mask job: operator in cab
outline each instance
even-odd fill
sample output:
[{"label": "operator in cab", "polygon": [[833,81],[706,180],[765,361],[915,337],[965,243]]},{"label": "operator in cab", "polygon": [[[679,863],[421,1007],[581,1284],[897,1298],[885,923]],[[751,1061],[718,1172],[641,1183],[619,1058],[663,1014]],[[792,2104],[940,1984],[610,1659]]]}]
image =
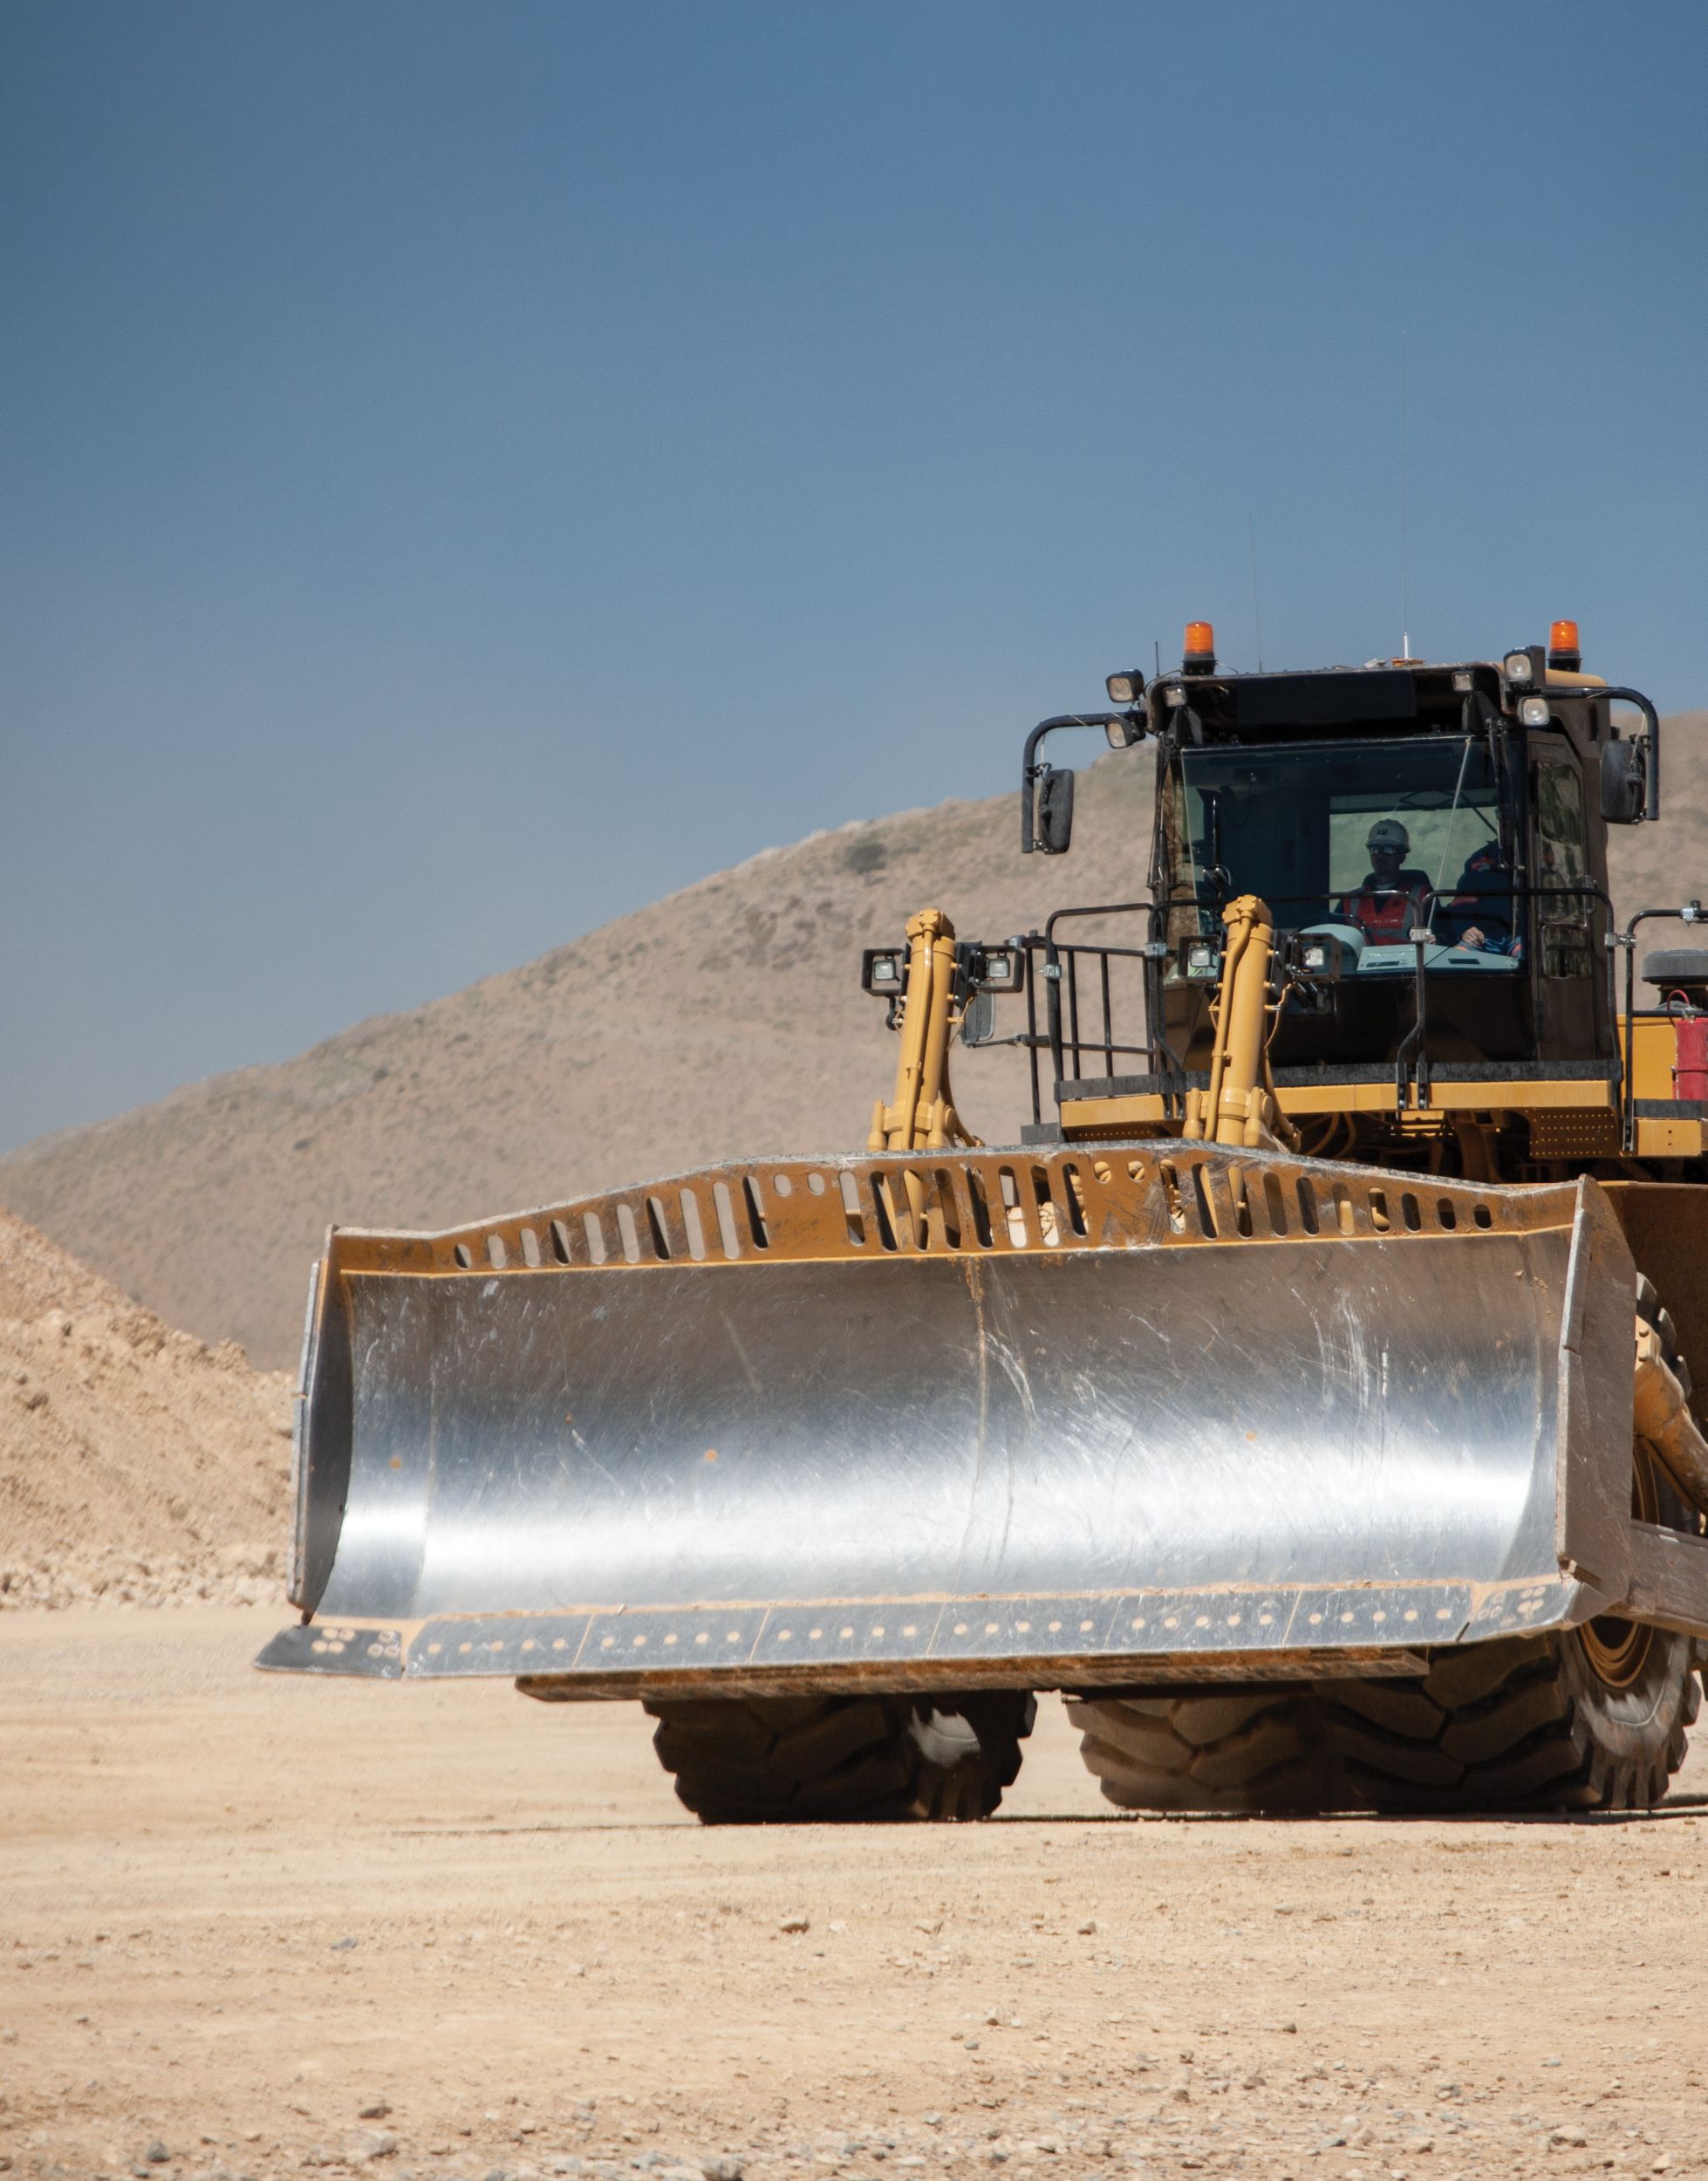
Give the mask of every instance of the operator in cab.
[{"label": "operator in cab", "polygon": [[1492,954],[1519,955],[1522,943],[1513,929],[1512,875],[1497,841],[1490,840],[1466,859],[1455,892],[1447,903],[1447,915],[1454,945]]},{"label": "operator in cab", "polygon": [[1406,827],[1397,818],[1385,817],[1373,823],[1366,840],[1371,867],[1357,889],[1341,897],[1336,912],[1342,919],[1358,926],[1370,943],[1383,945],[1404,943],[1413,928],[1427,921],[1432,891],[1427,873],[1403,864],[1411,844]]}]

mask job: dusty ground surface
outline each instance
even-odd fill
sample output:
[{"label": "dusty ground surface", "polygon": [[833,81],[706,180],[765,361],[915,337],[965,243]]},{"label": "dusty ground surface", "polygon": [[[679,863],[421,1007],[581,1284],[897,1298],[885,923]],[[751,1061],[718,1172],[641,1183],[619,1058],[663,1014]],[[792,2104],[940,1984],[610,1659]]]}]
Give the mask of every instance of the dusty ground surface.
[{"label": "dusty ground surface", "polygon": [[1695,2171],[1708,2159],[1708,2045],[1697,1888],[1708,1875],[1708,1762],[1695,1761],[1667,1808],[1648,1818],[1568,1822],[1131,1821],[1105,1812],[1051,1703],[1001,1819],[975,1829],[700,1830],[677,1810],[636,1706],[536,1707],[500,1684],[409,1690],[262,1678],[246,1662],[283,1616],[269,1610],[101,1610],[11,1617],[0,1625],[0,2152],[13,2173],[275,2176],[331,2166],[396,2178],[719,2170],[770,2177],[1024,2172],[1414,2178]]},{"label": "dusty ground surface", "polygon": [[291,1402],[285,1373],[256,1373],[232,1343],[211,1349],[140,1307],[19,1219],[0,1209],[0,1610],[106,1601],[159,1604],[214,1599],[231,1603],[277,1595],[280,1547],[287,1520]]}]

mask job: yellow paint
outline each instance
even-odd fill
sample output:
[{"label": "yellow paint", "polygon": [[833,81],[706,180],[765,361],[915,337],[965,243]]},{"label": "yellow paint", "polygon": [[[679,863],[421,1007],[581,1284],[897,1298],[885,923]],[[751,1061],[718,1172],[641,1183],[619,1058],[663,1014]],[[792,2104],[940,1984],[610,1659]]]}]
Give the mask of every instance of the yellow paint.
[{"label": "yellow paint", "polygon": [[[1640,1100],[1659,1099],[1670,1100],[1676,1096],[1672,1075],[1676,1048],[1673,1020],[1670,1017],[1638,1015],[1632,1019],[1631,1071],[1634,1098]],[[1617,1024],[1622,1052],[1626,1031],[1626,1018],[1622,1015]]]},{"label": "yellow paint", "polygon": [[1210,1139],[1229,1148],[1275,1148],[1277,1127],[1292,1142],[1292,1132],[1281,1123],[1269,1080],[1267,1046],[1270,1014],[1269,980],[1274,923],[1269,909],[1257,896],[1237,897],[1222,913],[1226,935],[1217,993],[1211,1003],[1213,1038],[1207,1090],[1187,1091],[1182,1135],[1187,1140]]},{"label": "yellow paint", "polygon": [[866,1148],[871,1152],[947,1148],[954,1145],[977,1146],[979,1140],[965,1129],[954,1110],[947,1076],[955,964],[955,933],[952,921],[939,909],[918,912],[908,922],[909,959],[901,1021],[901,1044],[892,1103],[875,1106]]},{"label": "yellow paint", "polygon": [[1705,1130],[1702,1122],[1685,1118],[1659,1118],[1638,1117],[1636,1123],[1636,1155],[1641,1159],[1702,1158],[1708,1147],[1705,1143]]},{"label": "yellow paint", "polygon": [[[1419,1109],[1413,1095],[1406,1109],[1407,1118],[1427,1120],[1431,1114],[1472,1111],[1481,1113],[1616,1112],[1616,1100],[1612,1086],[1602,1081],[1537,1079],[1520,1084],[1491,1080],[1431,1082],[1429,1108]],[[1396,1109],[1392,1080],[1279,1087],[1273,1095],[1282,1115],[1291,1118],[1360,1113],[1393,1115]],[[1074,1099],[1062,1107],[1063,1125],[1076,1132],[1118,1132],[1138,1127],[1168,1127],[1165,1101],[1158,1093]]]}]

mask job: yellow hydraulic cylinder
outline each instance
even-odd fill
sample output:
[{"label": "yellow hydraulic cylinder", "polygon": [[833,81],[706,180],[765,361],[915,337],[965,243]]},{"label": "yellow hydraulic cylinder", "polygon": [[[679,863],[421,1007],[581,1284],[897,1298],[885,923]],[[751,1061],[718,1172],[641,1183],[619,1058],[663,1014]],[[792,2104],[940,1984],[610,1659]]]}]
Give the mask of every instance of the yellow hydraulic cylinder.
[{"label": "yellow hydraulic cylinder", "polygon": [[942,911],[926,908],[908,920],[909,955],[900,1024],[901,1040],[893,1100],[876,1104],[866,1146],[871,1152],[934,1149],[978,1143],[960,1123],[949,1088],[948,1058],[956,960],[953,924]]},{"label": "yellow hydraulic cylinder", "polygon": [[1691,1507],[1698,1511],[1708,1508],[1708,1441],[1692,1417],[1681,1384],[1669,1364],[1655,1330],[1639,1321],[1636,1330],[1636,1355],[1634,1397],[1634,1423],[1636,1435],[1648,1442]]},{"label": "yellow hydraulic cylinder", "polygon": [[1274,933],[1271,912],[1259,898],[1248,895],[1237,898],[1223,912],[1226,934],[1219,990],[1212,1009],[1214,1031],[1208,1088],[1200,1099],[1191,1098],[1184,1134],[1236,1147],[1257,1147],[1267,1139],[1274,1113],[1267,1091],[1266,1044],[1268,1017],[1268,987]]},{"label": "yellow hydraulic cylinder", "polygon": [[1261,1087],[1273,927],[1269,909],[1256,897],[1245,896],[1231,904],[1224,917],[1232,940],[1237,928],[1242,938],[1229,989],[1224,998],[1219,1043],[1226,1051],[1226,1075],[1214,1106],[1216,1141],[1237,1146],[1245,1144],[1254,1092]]}]

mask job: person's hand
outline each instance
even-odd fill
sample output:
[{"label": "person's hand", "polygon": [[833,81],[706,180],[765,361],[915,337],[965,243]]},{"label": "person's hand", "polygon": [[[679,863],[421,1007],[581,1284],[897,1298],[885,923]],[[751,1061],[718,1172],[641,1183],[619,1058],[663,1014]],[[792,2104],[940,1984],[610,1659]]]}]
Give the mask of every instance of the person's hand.
[{"label": "person's hand", "polygon": [[1486,946],[1486,936],[1480,927],[1471,926],[1463,933],[1459,943],[1461,947],[1481,949]]}]

